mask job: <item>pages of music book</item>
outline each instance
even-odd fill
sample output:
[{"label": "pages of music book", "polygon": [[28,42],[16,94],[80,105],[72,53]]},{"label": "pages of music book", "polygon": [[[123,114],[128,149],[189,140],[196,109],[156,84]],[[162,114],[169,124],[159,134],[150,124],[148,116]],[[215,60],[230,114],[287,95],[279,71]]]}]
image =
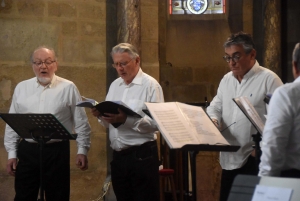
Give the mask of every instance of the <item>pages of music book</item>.
[{"label": "pages of music book", "polygon": [[185,145],[198,145],[202,144],[217,145],[230,145],[228,143],[214,124],[203,109],[202,107],[194,106],[178,102],[152,103],[146,103],[147,109],[148,109],[152,117],[156,122],[159,129],[170,148],[174,149],[183,147]]},{"label": "pages of music book", "polygon": [[82,107],[93,108],[94,106],[98,104],[98,102],[96,100],[84,97],[83,95],[82,97],[82,101],[77,102],[76,106]]},{"label": "pages of music book", "polygon": [[247,97],[243,96],[241,97],[233,98],[233,100],[246,116],[250,121],[252,124],[261,135],[263,134],[264,127],[264,123],[260,116],[259,115],[256,110]]}]

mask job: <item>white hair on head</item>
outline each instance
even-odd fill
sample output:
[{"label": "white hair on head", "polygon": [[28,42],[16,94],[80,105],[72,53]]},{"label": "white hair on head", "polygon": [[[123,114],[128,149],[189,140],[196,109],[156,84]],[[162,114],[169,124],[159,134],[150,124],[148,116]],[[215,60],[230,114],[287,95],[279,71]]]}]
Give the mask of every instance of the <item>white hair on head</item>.
[{"label": "white hair on head", "polygon": [[117,53],[127,53],[129,54],[131,58],[137,58],[139,55],[137,49],[132,45],[128,43],[121,43],[117,45],[112,48],[111,55],[112,56]]},{"label": "white hair on head", "polygon": [[297,62],[297,67],[300,71],[300,43],[297,43],[294,48],[292,57],[293,61]]}]

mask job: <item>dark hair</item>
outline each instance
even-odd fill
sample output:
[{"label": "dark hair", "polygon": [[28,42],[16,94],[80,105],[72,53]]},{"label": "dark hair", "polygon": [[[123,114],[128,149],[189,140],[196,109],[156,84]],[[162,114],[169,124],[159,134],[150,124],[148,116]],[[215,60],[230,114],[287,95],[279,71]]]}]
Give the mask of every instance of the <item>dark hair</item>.
[{"label": "dark hair", "polygon": [[254,48],[255,50],[255,46],[252,38],[251,35],[243,32],[240,32],[230,35],[227,40],[224,44],[224,48],[231,47],[229,46],[236,45],[242,45],[246,54],[249,54]]}]

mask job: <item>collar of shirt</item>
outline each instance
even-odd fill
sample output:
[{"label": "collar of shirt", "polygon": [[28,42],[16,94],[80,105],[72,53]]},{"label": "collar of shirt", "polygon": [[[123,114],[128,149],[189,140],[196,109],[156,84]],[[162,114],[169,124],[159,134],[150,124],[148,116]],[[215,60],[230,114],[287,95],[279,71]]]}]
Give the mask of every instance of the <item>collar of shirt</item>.
[{"label": "collar of shirt", "polygon": [[300,76],[298,77],[293,81],[296,82],[300,82]]},{"label": "collar of shirt", "polygon": [[[142,84],[142,78],[143,72],[141,68],[139,68],[139,70],[137,74],[133,80],[130,84],[127,85],[129,85],[133,84],[140,85]],[[123,79],[120,79],[119,87],[121,85],[126,85],[126,84]]]}]

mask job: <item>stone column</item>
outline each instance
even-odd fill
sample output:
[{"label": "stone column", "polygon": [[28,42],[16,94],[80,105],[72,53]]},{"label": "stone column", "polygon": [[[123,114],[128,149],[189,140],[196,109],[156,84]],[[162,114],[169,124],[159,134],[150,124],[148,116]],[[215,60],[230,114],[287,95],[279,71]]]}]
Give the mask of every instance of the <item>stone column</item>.
[{"label": "stone column", "polygon": [[281,0],[268,0],[270,1],[266,1],[264,17],[264,37],[265,35],[264,45],[265,49],[263,58],[264,60],[264,65],[267,69],[268,68],[274,72],[279,76],[281,76],[281,9],[280,11],[281,5]]},{"label": "stone column", "polygon": [[[140,33],[141,35],[140,5],[140,0],[109,0],[108,7],[109,15],[107,23],[111,23],[107,31],[107,39],[108,43],[107,46],[109,50],[107,53],[107,64],[108,62],[107,71],[107,88],[109,88],[111,82],[117,78],[118,76],[115,70],[111,66],[112,60],[109,54],[113,46],[117,43],[126,42],[134,45],[137,49],[141,56],[141,40]],[[107,147],[107,175],[105,183],[111,182],[111,176],[110,161],[112,161],[113,155],[113,151],[110,146],[109,136],[107,134],[107,141],[106,139]],[[105,200],[110,201],[116,201],[116,197],[111,186],[105,196]],[[114,17],[110,18],[115,11],[115,6],[117,7],[116,10],[117,16],[116,23]],[[116,41],[114,40],[116,36]],[[117,34],[114,32],[117,31]]]},{"label": "stone column", "polygon": [[138,50],[140,55],[141,53],[141,48],[140,50],[141,44],[141,36],[140,38],[141,30],[141,26],[140,21],[141,23],[140,14],[140,0],[118,0],[117,7],[117,22],[118,30],[117,39],[118,43],[122,42],[126,42],[130,43],[135,46]]}]

